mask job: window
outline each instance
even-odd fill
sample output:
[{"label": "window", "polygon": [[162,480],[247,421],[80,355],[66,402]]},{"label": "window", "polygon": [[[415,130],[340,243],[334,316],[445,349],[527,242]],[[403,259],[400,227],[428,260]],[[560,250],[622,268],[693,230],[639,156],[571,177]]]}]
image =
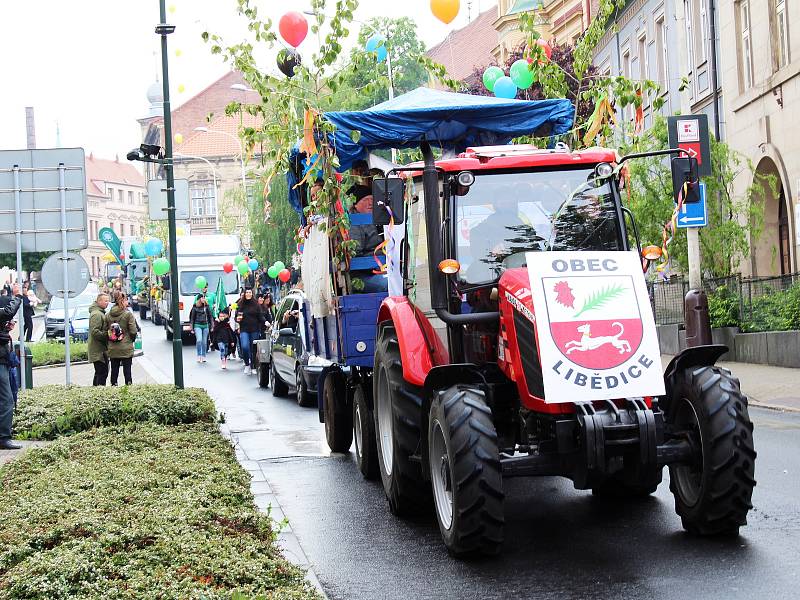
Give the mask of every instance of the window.
[{"label": "window", "polygon": [[139,205],[144,205],[144,200],[143,193],[139,192],[138,197],[138,201]]},{"label": "window", "polygon": [[744,89],[750,89],[753,85],[753,72],[750,12],[749,0],[742,0],[739,5],[739,23],[741,35],[741,68],[742,80]]},{"label": "window", "polygon": [[209,291],[215,291],[218,285],[219,280],[222,279],[224,289],[226,294],[233,294],[237,292],[239,288],[239,279],[238,274],[235,270],[229,273],[219,270],[196,270],[192,271],[182,271],[179,278],[180,290],[180,294],[194,296],[198,292],[195,281],[198,276],[203,276],[207,281]]},{"label": "window", "polygon": [[192,208],[192,217],[212,216],[216,215],[217,209],[214,194],[213,184],[210,182],[197,182],[192,185],[190,193]]},{"label": "window", "polygon": [[128,203],[129,205],[133,205],[134,203],[134,194],[132,191],[128,191]]},{"label": "window", "polygon": [[656,61],[657,74],[656,75],[657,82],[662,86],[663,91],[667,91],[668,82],[667,69],[668,62],[667,59],[667,46],[666,31],[664,15],[662,14],[655,18],[655,25]]},{"label": "window", "polygon": [[[642,81],[646,80],[650,78],[650,72],[647,50],[647,41],[646,32],[642,32],[641,36],[638,39],[639,69],[639,79]],[[649,99],[647,94],[644,94],[643,101],[644,106],[649,106]]]},{"label": "window", "polygon": [[144,237],[144,228],[141,224],[139,228],[139,235],[142,237]]},{"label": "window", "polygon": [[785,66],[789,63],[789,50],[788,27],[788,21],[785,0],[776,0],[775,16],[775,25],[777,30],[776,34],[777,68],[779,69]]},{"label": "window", "polygon": [[114,195],[114,190],[109,186],[107,186],[107,191],[108,199],[112,201],[113,201]]},{"label": "window", "polygon": [[114,222],[110,222],[109,227],[112,231],[115,231]]},{"label": "window", "polygon": [[[622,75],[630,80],[631,77],[631,64],[630,49],[626,48],[623,52],[622,57]],[[625,107],[623,114],[623,119],[627,119],[632,118],[632,115],[630,107]]]},{"label": "window", "polygon": [[124,202],[124,191],[120,189],[118,190],[117,191],[118,197],[117,199],[120,204],[123,204]]},{"label": "window", "polygon": [[[130,236],[134,236],[136,235],[135,231],[135,227],[134,224],[129,224],[129,228]],[[131,197],[132,199],[132,196]]]}]

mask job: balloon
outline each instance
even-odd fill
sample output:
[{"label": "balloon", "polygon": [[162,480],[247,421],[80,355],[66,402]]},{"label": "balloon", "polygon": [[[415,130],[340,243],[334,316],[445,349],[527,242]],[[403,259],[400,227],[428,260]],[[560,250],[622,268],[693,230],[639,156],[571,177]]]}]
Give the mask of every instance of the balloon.
[{"label": "balloon", "polygon": [[237,269],[240,275],[245,276],[249,274],[250,270],[248,263],[245,261],[243,261],[238,264]]},{"label": "balloon", "polygon": [[388,52],[386,46],[386,38],[380,34],[374,34],[366,43],[365,48],[367,52],[376,53],[378,62],[382,62],[386,59]]},{"label": "balloon", "polygon": [[517,86],[511,78],[507,76],[504,76],[496,81],[494,88],[495,97],[509,99],[515,98],[517,91]]},{"label": "balloon", "polygon": [[184,139],[182,134],[181,133],[177,133],[176,135],[175,133],[174,139],[175,143],[179,145],[183,143]]},{"label": "balloon", "polygon": [[278,277],[281,281],[285,283],[289,281],[291,274],[289,270],[284,268],[279,272]]},{"label": "balloon", "polygon": [[169,272],[170,268],[170,263],[166,258],[162,257],[155,260],[152,265],[152,269],[155,274],[159,276],[164,275]]},{"label": "balloon", "polygon": [[278,274],[279,274],[279,270],[274,265],[270,267],[269,268],[267,272],[269,277],[274,279],[277,278]]},{"label": "balloon", "polygon": [[238,304],[237,302],[233,302],[230,306],[231,309],[235,311],[236,310],[238,309]]},{"label": "balloon", "polygon": [[227,262],[223,264],[223,270],[225,273],[229,273],[233,272],[234,264],[230,262]]},{"label": "balloon", "polygon": [[294,77],[294,69],[301,64],[301,57],[297,51],[293,49],[282,49],[278,52],[277,59],[277,64],[280,71],[289,78]]},{"label": "balloon", "polygon": [[185,235],[185,231],[183,227],[177,227],[176,232],[176,236],[179,237]]},{"label": "balloon", "polygon": [[177,90],[180,93],[184,93],[185,91],[185,85],[183,84],[179,84]]},{"label": "balloon", "polygon": [[146,251],[145,246],[142,242],[137,242],[132,244],[130,248],[130,252],[131,258],[138,259],[144,258],[146,255]]},{"label": "balloon", "polygon": [[536,45],[540,46],[548,60],[551,59],[552,53],[552,47],[544,40],[540,38],[537,38]]},{"label": "balloon", "polygon": [[530,88],[534,80],[534,74],[530,69],[527,60],[521,59],[513,63],[510,69],[510,78],[517,87],[521,89],[526,89]]},{"label": "balloon", "polygon": [[308,32],[308,24],[305,18],[301,13],[294,11],[289,11],[280,18],[278,27],[281,37],[290,45],[296,48],[301,44],[306,37]]},{"label": "balloon", "polygon": [[176,49],[175,51],[175,55],[176,57],[180,57],[182,54],[182,50],[180,49]]},{"label": "balloon", "polygon": [[460,4],[459,0],[431,0],[430,4],[431,10],[434,16],[446,24],[448,24],[453,21],[458,14],[460,8]]},{"label": "balloon", "polygon": [[251,271],[255,271],[258,268],[259,264],[257,260],[258,259],[252,258],[248,261],[248,265]]},{"label": "balloon", "polygon": [[163,249],[163,242],[157,238],[150,238],[144,243],[145,251],[146,255],[152,257],[158,256],[162,253]]},{"label": "balloon", "polygon": [[495,84],[497,80],[504,76],[504,72],[500,67],[494,66],[490,66],[484,71],[483,78],[483,82],[488,91],[493,92]]},{"label": "balloon", "polygon": [[195,286],[200,290],[207,288],[208,284],[206,279],[205,277],[201,275],[202,276],[197,276],[195,280]]},{"label": "balloon", "polygon": [[274,264],[278,271],[280,271],[286,268],[284,263],[281,261],[276,261]]},{"label": "balloon", "polygon": [[234,259],[234,265],[237,265],[244,260],[245,260],[244,256],[240,255],[237,255]]}]

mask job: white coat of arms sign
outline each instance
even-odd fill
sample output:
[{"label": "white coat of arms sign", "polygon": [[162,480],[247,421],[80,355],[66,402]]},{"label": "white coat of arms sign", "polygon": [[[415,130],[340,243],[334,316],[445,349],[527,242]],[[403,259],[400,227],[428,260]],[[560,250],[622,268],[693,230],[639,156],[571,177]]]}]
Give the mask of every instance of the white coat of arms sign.
[{"label": "white coat of arms sign", "polygon": [[527,263],[531,284],[546,403],[553,403],[661,395],[665,393],[657,334],[639,258],[636,252],[538,252],[527,254]]}]

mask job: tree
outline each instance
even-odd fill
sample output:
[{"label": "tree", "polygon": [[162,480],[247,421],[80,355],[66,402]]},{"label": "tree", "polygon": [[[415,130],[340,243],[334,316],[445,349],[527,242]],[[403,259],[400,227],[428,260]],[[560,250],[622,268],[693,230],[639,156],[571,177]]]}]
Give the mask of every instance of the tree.
[{"label": "tree", "polygon": [[[54,252],[22,252],[22,270],[28,273],[35,271],[40,271],[45,261]],[[7,253],[5,254],[0,254],[0,266],[6,266],[15,270],[17,265],[15,253]]]},{"label": "tree", "polygon": [[291,258],[296,252],[296,244],[295,237],[299,221],[298,215],[291,207],[288,200],[288,186],[285,178],[281,177],[275,180],[268,195],[269,209],[267,213],[262,197],[253,197],[249,204],[249,219],[252,235],[251,246],[265,265],[280,261],[288,265],[292,263]]}]

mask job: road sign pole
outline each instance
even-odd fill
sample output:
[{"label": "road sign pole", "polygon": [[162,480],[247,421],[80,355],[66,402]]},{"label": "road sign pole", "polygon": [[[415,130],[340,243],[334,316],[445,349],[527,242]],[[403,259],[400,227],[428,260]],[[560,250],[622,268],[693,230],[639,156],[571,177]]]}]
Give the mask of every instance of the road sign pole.
[{"label": "road sign pole", "polygon": [[69,311],[69,263],[67,233],[66,200],[65,167],[64,163],[59,163],[58,171],[59,175],[59,187],[61,219],[62,259],[63,287],[64,311],[64,332],[65,354],[65,382],[67,386],[71,386],[70,355],[70,331],[71,321]]},{"label": "road sign pole", "polygon": [[[15,202],[15,221],[17,282],[21,292],[22,286],[21,274],[22,272],[22,226],[20,196],[20,179],[19,177],[20,169],[19,165],[14,165],[13,170],[13,182]],[[24,309],[21,304],[18,313],[22,315],[22,319],[18,318],[20,354],[20,389],[25,389],[26,381],[24,334]]]},{"label": "road sign pole", "polygon": [[184,386],[182,355],[182,327],[178,302],[179,294],[179,285],[177,269],[177,236],[172,144],[172,132],[168,69],[168,51],[167,36],[172,30],[166,26],[166,7],[165,0],[160,0],[160,22],[157,31],[161,37],[161,48],[163,91],[163,104],[165,147],[164,163],[167,177],[167,200],[169,244],[171,317],[173,334],[173,357],[174,385],[181,390]]},{"label": "road sign pole", "polygon": [[689,227],[687,230],[688,256],[689,278],[689,289],[702,290],[701,271],[700,265],[701,261],[699,235],[699,227]]}]

